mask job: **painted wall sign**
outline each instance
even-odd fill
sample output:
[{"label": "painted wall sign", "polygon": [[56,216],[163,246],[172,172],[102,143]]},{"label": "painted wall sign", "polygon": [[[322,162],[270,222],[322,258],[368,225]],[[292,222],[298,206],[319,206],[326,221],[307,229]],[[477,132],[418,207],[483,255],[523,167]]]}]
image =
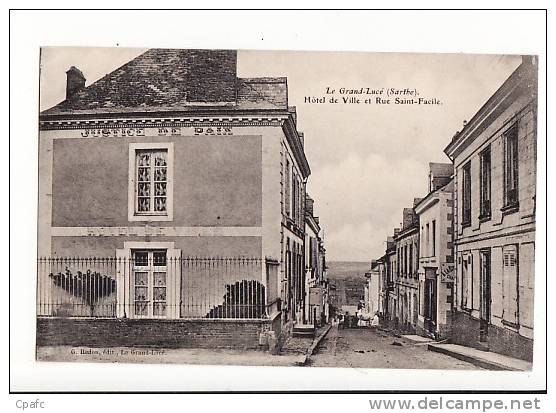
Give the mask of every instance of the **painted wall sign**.
[{"label": "painted wall sign", "polygon": [[217,136],[228,135],[233,135],[233,132],[231,127],[216,126],[212,127],[208,126],[210,127],[195,127],[194,130],[194,134],[197,135],[213,135]]},{"label": "painted wall sign", "polygon": [[96,128],[94,129],[86,129],[80,133],[82,137],[126,137],[141,136],[145,136],[145,132],[144,128]]},{"label": "painted wall sign", "polygon": [[455,268],[453,263],[446,263],[441,265],[440,270],[441,282],[443,283],[454,282],[455,278]]}]

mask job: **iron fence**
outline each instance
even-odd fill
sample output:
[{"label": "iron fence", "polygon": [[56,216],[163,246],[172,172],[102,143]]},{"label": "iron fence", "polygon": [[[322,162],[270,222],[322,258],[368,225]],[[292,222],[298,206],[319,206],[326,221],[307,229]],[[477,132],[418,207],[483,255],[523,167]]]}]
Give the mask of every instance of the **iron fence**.
[{"label": "iron fence", "polygon": [[267,317],[266,267],[262,258],[226,257],[170,257],[163,251],[141,251],[129,257],[82,258],[72,257],[44,257],[38,259],[37,316],[80,317],[163,318],[259,319]]}]

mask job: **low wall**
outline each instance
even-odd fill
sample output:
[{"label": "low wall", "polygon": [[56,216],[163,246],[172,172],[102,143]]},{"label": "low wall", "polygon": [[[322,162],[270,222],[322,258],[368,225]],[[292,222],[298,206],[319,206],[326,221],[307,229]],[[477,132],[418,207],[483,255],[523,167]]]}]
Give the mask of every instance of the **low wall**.
[{"label": "low wall", "polygon": [[[488,327],[488,336],[486,344],[490,351],[529,361],[533,361],[533,340],[522,336],[516,332],[490,324]],[[463,312],[454,312],[450,342],[471,347],[476,347],[480,349],[480,321]]]},{"label": "low wall", "polygon": [[268,342],[260,340],[261,333],[271,330],[270,320],[235,320],[227,319],[223,320],[207,319],[182,320],[138,319],[64,318],[37,318],[37,346],[57,346],[61,345],[99,347],[134,346],[152,346],[170,348],[225,348],[248,349],[267,349]]}]

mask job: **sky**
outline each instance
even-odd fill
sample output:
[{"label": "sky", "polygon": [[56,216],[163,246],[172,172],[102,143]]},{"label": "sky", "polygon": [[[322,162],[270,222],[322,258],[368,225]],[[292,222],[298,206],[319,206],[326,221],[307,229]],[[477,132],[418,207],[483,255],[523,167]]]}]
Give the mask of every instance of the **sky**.
[{"label": "sky", "polygon": [[[306,153],[312,172],[307,184],[308,193],[315,199],[315,215],[319,216],[323,229],[328,261],[369,261],[384,255],[386,237],[393,234],[393,228],[400,225],[403,207],[412,207],[414,198],[427,195],[428,162],[450,162],[443,151],[456,131],[461,130],[464,119],[468,121],[522,61],[520,56],[492,55],[324,52],[238,51],[238,77],[287,76],[289,106],[297,106],[299,131],[304,132]],[[142,53],[145,49],[99,48],[46,48],[41,50],[41,111],[63,101],[65,94],[65,71],[73,65],[83,71],[88,85]],[[380,88],[415,89],[422,97],[439,99],[441,105],[312,104],[305,101],[306,97],[330,97],[325,92],[327,87],[336,89],[335,97],[341,98],[339,89]]]}]

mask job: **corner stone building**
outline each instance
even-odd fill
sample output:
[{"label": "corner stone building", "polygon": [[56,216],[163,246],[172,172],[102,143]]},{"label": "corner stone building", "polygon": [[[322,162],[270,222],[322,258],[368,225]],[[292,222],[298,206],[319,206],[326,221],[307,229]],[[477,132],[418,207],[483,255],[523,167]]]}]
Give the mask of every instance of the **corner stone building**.
[{"label": "corner stone building", "polygon": [[533,345],[535,246],[536,163],[537,117],[537,66],[535,57],[524,56],[521,64],[445,148],[445,153],[454,161],[454,230],[456,265],[456,277],[455,312],[453,322],[452,341],[528,360],[533,359]]},{"label": "corner stone building", "polygon": [[[72,66],[67,72],[67,93],[64,101],[40,114],[39,195],[39,281],[37,311],[39,344],[91,344],[110,345],[143,344],[221,347],[257,347],[271,330],[279,341],[294,321],[296,310],[304,309],[304,216],[305,184],[310,173],[301,135],[297,130],[295,108],[288,106],[287,78],[237,78],[236,51],[151,49],[87,87],[82,72]],[[96,338],[89,330],[101,322],[104,337]],[[75,343],[71,337],[90,337],[90,342]]]}]

